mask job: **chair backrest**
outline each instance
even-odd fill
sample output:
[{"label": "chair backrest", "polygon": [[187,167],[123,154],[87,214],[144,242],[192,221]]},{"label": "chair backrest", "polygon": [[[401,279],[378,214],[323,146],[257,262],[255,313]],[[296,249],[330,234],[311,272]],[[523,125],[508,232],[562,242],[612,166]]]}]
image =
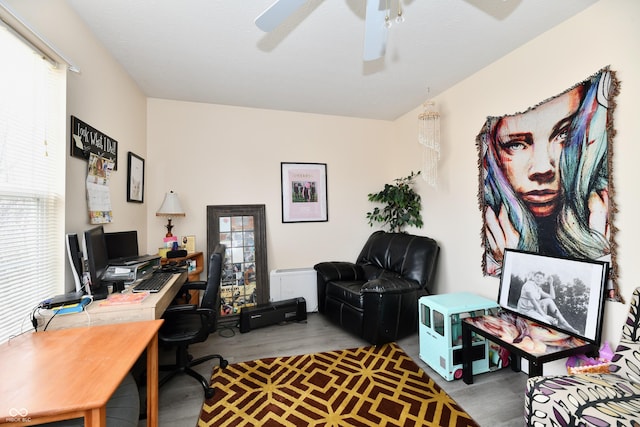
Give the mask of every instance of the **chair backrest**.
[{"label": "chair backrest", "polygon": [[210,255],[208,263],[208,268],[207,285],[203,295],[200,307],[214,309],[218,314],[220,309],[219,304],[219,293],[222,271],[224,263],[226,247],[222,244],[218,244]]},{"label": "chair backrest", "polygon": [[640,288],[636,288],[631,299],[629,311],[625,324],[623,325],[621,338],[609,367],[610,372],[617,374],[623,378],[635,383],[640,383]]},{"label": "chair backrest", "polygon": [[422,288],[429,290],[432,286],[439,253],[439,246],[435,240],[424,236],[419,236],[403,233],[390,233],[382,231],[377,231],[370,236],[357,259],[356,264],[370,264],[385,270],[393,271],[403,277],[418,282]]},{"label": "chair backrest", "polygon": [[630,303],[629,313],[627,317],[627,320],[622,329],[622,340],[627,340],[635,342],[640,341],[640,286],[634,290]]}]

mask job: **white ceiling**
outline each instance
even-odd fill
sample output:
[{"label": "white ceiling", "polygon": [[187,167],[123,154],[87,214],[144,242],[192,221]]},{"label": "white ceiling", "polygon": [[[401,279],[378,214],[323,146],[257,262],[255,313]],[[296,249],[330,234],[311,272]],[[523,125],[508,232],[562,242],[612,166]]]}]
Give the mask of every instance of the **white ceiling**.
[{"label": "white ceiling", "polygon": [[[254,24],[254,19],[271,4],[274,0],[67,0],[111,53],[122,65],[148,97],[302,112],[392,120],[417,107],[429,97],[435,96],[530,40],[591,5],[598,0],[402,0],[405,22],[393,25],[389,30],[386,55],[383,59],[367,62],[362,61],[365,0],[310,0],[272,33],[263,33]],[[399,0],[388,0],[394,14]]]}]

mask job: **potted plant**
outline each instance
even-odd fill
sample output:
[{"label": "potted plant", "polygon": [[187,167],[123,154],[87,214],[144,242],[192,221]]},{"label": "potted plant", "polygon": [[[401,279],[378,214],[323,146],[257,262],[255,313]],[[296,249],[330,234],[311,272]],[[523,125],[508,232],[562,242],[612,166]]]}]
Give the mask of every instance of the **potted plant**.
[{"label": "potted plant", "polygon": [[372,193],[368,194],[368,200],[372,202],[385,204],[384,208],[376,207],[372,211],[366,214],[370,227],[377,223],[381,223],[382,227],[388,227],[388,232],[401,232],[405,226],[413,226],[420,228],[424,225],[421,216],[421,198],[419,194],[415,192],[412,186],[414,178],[421,174],[419,170],[416,174],[412,171],[410,175],[403,178],[394,179],[395,184],[385,184],[384,189],[377,193]]}]

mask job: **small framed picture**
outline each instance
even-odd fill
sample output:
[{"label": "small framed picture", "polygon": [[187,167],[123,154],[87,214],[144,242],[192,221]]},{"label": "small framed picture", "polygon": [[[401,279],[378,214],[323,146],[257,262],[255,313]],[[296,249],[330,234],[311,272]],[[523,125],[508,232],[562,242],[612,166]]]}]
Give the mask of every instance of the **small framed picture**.
[{"label": "small framed picture", "polygon": [[143,158],[131,152],[128,152],[128,166],[127,189],[127,201],[130,202],[143,203],[144,199],[144,174],[145,162]]},{"label": "small framed picture", "polygon": [[604,261],[555,257],[511,249],[505,249],[498,302],[503,309],[581,338],[590,342],[600,343],[604,306],[604,300],[608,275],[608,263]]},{"label": "small framed picture", "polygon": [[196,251],[195,235],[185,235],[187,236],[183,236],[181,240],[182,246],[188,253],[192,253]]},{"label": "small framed picture", "polygon": [[282,218],[282,223],[303,222],[319,222],[328,221],[327,202],[327,165],[323,163],[283,163],[281,165]]}]

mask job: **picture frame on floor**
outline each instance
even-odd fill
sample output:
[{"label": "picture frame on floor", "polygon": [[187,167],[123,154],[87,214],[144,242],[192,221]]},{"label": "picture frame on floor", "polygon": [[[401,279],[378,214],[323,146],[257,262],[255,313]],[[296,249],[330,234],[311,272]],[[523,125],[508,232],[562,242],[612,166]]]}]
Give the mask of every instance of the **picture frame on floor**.
[{"label": "picture frame on floor", "polygon": [[550,327],[570,334],[587,341],[596,343],[600,342],[606,287],[608,276],[608,263],[604,261],[547,256],[535,253],[511,249],[505,249],[498,302],[502,308]]}]

